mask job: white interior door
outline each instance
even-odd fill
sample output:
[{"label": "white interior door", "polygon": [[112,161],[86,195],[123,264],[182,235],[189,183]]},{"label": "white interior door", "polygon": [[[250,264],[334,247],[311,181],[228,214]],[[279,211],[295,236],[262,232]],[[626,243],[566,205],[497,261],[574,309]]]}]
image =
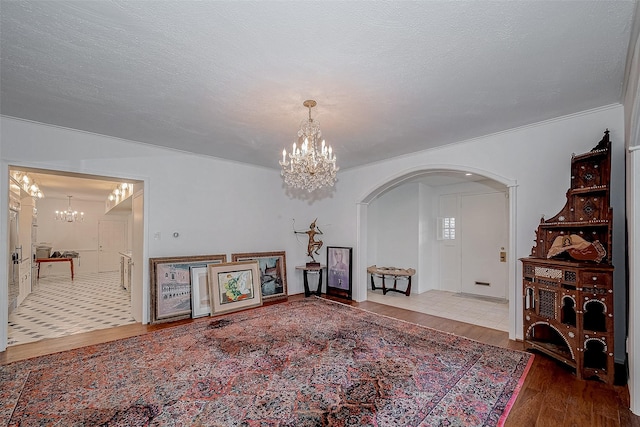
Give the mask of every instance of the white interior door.
[{"label": "white interior door", "polygon": [[18,217],[18,212],[10,209],[9,214],[9,228],[8,261],[8,292],[9,306],[14,310],[17,306],[17,299],[19,292],[19,267],[21,258],[19,246]]},{"label": "white interior door", "polygon": [[506,248],[508,240],[508,206],[506,193],[490,193],[488,194],[462,195],[460,203],[461,220],[459,225],[461,250],[461,291],[465,293],[507,299],[508,268]]},{"label": "white interior door", "polygon": [[144,229],[144,203],[143,192],[141,191],[134,194],[132,202],[132,253],[131,278],[131,303],[132,317],[138,322],[142,322],[143,318],[143,251]]},{"label": "white interior door", "polygon": [[99,230],[98,238],[99,242],[98,262],[99,272],[118,271],[120,268],[120,257],[119,252],[126,251],[126,221],[102,220],[98,222]]}]

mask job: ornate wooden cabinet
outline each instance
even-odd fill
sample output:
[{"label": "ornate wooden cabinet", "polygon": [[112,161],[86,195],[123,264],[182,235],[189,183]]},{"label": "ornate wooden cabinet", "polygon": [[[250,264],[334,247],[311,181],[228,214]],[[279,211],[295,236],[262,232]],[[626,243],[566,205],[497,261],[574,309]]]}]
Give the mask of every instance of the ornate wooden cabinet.
[{"label": "ornate wooden cabinet", "polygon": [[611,263],[612,233],[612,210],[610,206],[610,187],[611,147],[608,129],[603,138],[594,149],[584,154],[571,156],[571,185],[567,193],[567,202],[563,209],[551,219],[541,220],[536,233],[536,239],[530,257],[521,259],[523,263],[523,292],[524,338],[526,347],[537,350],[574,368],[578,379],[597,378],[610,384],[614,382],[613,327],[613,267]]}]

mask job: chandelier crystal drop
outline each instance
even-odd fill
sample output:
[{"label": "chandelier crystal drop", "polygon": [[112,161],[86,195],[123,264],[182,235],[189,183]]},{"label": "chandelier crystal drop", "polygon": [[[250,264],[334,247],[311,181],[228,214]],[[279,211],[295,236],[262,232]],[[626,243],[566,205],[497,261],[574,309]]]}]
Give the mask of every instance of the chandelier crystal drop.
[{"label": "chandelier crystal drop", "polygon": [[71,200],[72,196],[66,196],[69,198],[67,210],[61,211],[55,211],[55,219],[60,221],[69,222],[84,221],[84,212],[79,212],[72,209],[71,204]]},{"label": "chandelier crystal drop", "polygon": [[281,174],[284,178],[286,184],[296,188],[306,189],[309,193],[324,186],[333,186],[336,179],[336,174],[339,169],[336,165],[336,157],[331,147],[327,145],[324,140],[320,141],[322,135],[319,124],[311,118],[311,109],[317,105],[316,100],[307,100],[302,104],[309,109],[309,117],[301,123],[297,142],[293,143],[292,151],[288,155],[285,148],[282,153],[282,160],[278,162],[282,168]]}]

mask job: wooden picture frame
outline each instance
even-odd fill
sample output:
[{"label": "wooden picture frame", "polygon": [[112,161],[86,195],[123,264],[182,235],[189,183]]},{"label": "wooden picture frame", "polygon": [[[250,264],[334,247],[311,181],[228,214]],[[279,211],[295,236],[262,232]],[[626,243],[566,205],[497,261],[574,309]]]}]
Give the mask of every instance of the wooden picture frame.
[{"label": "wooden picture frame", "polygon": [[212,314],[220,314],[262,305],[262,298],[260,290],[260,270],[258,261],[241,261],[219,264],[208,264],[208,270],[209,290],[211,301],[211,306]]},{"label": "wooden picture frame", "polygon": [[326,294],[348,299],[352,298],[352,247],[343,247],[327,246],[327,281]]},{"label": "wooden picture frame", "polygon": [[254,260],[258,261],[260,270],[260,283],[261,295],[263,300],[268,300],[285,298],[288,296],[286,271],[286,255],[284,251],[273,251],[271,252],[241,253],[236,253],[231,256],[233,262]]},{"label": "wooden picture frame", "polygon": [[151,323],[167,322],[191,317],[192,313],[192,285],[190,268],[194,267],[226,262],[226,254],[219,255],[209,255],[174,257],[150,258],[150,283]]}]

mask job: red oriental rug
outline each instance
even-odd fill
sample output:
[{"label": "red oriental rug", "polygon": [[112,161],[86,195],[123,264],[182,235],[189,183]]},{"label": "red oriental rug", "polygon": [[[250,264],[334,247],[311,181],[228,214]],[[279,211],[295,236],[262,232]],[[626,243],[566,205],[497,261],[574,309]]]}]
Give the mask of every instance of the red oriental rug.
[{"label": "red oriental rug", "polygon": [[190,324],[169,328],[144,335],[0,366],[0,425],[21,426],[297,426],[336,426],[359,425],[382,426],[496,426],[504,422],[533,359],[528,353],[495,347],[322,299],[312,298],[267,306],[217,317],[199,319]]}]

